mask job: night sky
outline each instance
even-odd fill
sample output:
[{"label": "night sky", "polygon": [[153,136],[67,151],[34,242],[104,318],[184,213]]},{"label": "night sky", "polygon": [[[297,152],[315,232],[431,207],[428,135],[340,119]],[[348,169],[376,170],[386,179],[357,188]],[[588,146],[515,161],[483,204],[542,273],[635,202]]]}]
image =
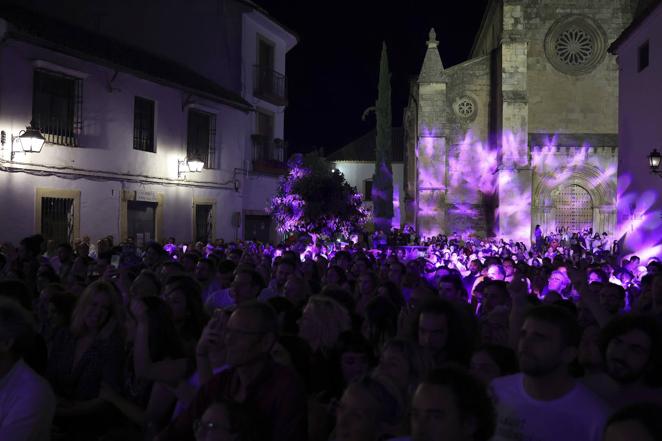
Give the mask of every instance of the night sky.
[{"label": "night sky", "polygon": [[320,2],[307,0],[255,0],[277,20],[295,32],[300,41],[287,55],[287,70],[289,93],[289,105],[286,111],[285,136],[291,152],[306,152],[322,146],[328,154],[375,127],[374,114],[364,122],[361,118],[363,111],[374,104],[376,97],[381,41],[386,40],[392,77],[393,126],[402,125],[402,112],[407,100],[409,78],[418,74],[423,61],[429,28],[435,28],[444,67],[449,67],[467,59],[488,0],[440,1],[398,1],[390,3],[366,0]]}]

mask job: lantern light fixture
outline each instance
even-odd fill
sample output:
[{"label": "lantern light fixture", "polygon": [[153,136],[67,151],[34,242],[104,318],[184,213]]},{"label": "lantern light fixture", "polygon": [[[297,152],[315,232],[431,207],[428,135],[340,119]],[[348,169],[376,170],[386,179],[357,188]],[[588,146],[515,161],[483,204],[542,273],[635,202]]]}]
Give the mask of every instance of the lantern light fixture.
[{"label": "lantern light fixture", "polygon": [[200,156],[197,152],[183,160],[178,160],[178,178],[182,178],[186,173],[197,173],[201,172],[204,168],[204,161],[200,157]]},{"label": "lantern light fixture", "polygon": [[654,149],[648,156],[649,166],[652,174],[656,174],[662,178],[662,170],[660,170],[660,164],[662,156],[657,150],[658,149]]},{"label": "lantern light fixture", "polygon": [[45,142],[45,138],[32,120],[29,125],[16,136],[12,136],[11,155],[11,160],[13,160],[16,152],[22,151],[26,153],[40,153]]}]

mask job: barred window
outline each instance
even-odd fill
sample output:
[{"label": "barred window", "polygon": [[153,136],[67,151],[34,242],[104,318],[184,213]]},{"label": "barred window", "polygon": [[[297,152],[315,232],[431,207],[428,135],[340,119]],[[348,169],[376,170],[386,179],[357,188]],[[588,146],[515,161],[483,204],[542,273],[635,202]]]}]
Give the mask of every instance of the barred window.
[{"label": "barred window", "polygon": [[133,147],[134,149],[148,152],[155,152],[154,133],[154,101],[139,97],[135,97],[134,102],[134,126]]},{"label": "barred window", "polygon": [[195,204],[195,240],[205,243],[210,243],[213,239],[212,235],[213,227],[213,205],[209,204]]},{"label": "barred window", "polygon": [[189,110],[188,117],[187,150],[187,154],[189,158],[196,157],[200,158],[204,163],[205,168],[211,169],[216,168],[215,159],[215,115],[196,110]]},{"label": "barred window", "polygon": [[56,244],[67,243],[73,243],[73,238],[75,221],[74,198],[41,197],[41,234],[48,240],[53,240]]},{"label": "barred window", "polygon": [[46,142],[69,146],[79,146],[79,136],[82,130],[82,80],[62,74],[37,68],[34,72],[32,119],[35,125],[41,130]]}]

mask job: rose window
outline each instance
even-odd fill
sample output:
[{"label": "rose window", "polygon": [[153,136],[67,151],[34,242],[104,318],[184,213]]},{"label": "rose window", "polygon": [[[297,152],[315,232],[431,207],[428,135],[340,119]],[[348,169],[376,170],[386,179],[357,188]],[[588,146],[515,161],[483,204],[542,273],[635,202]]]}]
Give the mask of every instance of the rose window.
[{"label": "rose window", "polygon": [[477,104],[474,98],[468,95],[464,95],[456,98],[453,102],[452,107],[455,114],[462,122],[467,123],[472,121],[475,119],[477,111]]},{"label": "rose window", "polygon": [[474,107],[472,102],[466,99],[461,101],[458,105],[458,112],[461,116],[468,117],[472,115],[474,110]]},{"label": "rose window", "polygon": [[580,75],[588,73],[600,64],[605,57],[607,42],[605,33],[598,23],[589,17],[577,15],[562,17],[551,26],[545,38],[545,53],[551,65],[560,72],[571,75]]},{"label": "rose window", "polygon": [[558,57],[566,63],[570,65],[578,65],[586,63],[590,58],[593,52],[594,42],[590,35],[585,32],[582,29],[575,28],[564,31],[557,39],[555,47]]}]

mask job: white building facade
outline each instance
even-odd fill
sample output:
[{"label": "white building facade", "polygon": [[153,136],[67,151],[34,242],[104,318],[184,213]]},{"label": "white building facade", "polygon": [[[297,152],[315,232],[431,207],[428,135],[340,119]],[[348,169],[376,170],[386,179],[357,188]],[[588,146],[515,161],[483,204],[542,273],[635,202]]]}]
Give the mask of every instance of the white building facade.
[{"label": "white building facade", "polygon": [[658,177],[649,170],[648,157],[654,149],[662,151],[662,59],[662,2],[650,2],[654,5],[650,7],[610,46],[610,51],[616,55],[619,68],[619,130],[618,187],[618,236],[623,239],[625,253],[636,253],[643,260],[653,256],[662,257],[662,170]]},{"label": "white building facade", "polygon": [[[375,170],[376,138],[376,130],[372,130],[325,157],[327,160],[344,175],[346,181],[358,191],[363,197],[363,204],[370,214],[374,207],[371,198],[372,186]],[[391,150],[393,179],[393,203],[394,215],[391,222],[392,227],[399,228],[404,227],[405,215],[405,195],[404,186],[406,181],[403,157],[404,151],[403,130],[400,126],[392,128]]]},{"label": "white building facade", "polygon": [[[158,46],[137,39],[138,45],[129,44],[119,35],[80,25],[86,18],[82,13],[65,22],[47,8],[44,14],[13,7],[0,9],[0,182],[1,194],[0,241],[14,241],[37,232],[60,243],[88,235],[93,241],[111,234],[118,242],[133,238],[137,243],[174,237],[179,241],[250,238],[275,240],[265,209],[285,160],[284,143],[273,139],[283,139],[283,115],[286,103],[285,76],[285,54],[296,44],[296,38],[260,10],[242,2],[226,2],[230,5],[218,14],[216,30],[231,35],[223,42],[229,62],[220,67],[213,57],[198,53],[199,65],[185,60],[186,47],[194,47],[195,40],[184,41],[166,58]],[[13,140],[32,120],[47,140],[40,153],[23,153]],[[202,159],[205,168],[197,174],[190,171],[186,160]],[[156,25],[140,35],[158,34]],[[233,32],[222,29],[226,22]],[[256,43],[260,37],[267,48]],[[209,59],[207,70],[200,67]],[[205,12],[194,11],[190,18]]]}]

